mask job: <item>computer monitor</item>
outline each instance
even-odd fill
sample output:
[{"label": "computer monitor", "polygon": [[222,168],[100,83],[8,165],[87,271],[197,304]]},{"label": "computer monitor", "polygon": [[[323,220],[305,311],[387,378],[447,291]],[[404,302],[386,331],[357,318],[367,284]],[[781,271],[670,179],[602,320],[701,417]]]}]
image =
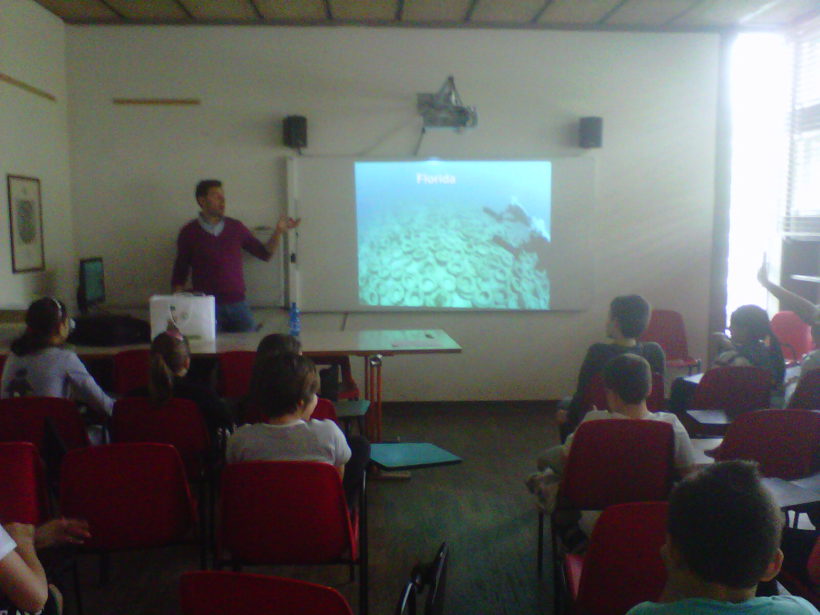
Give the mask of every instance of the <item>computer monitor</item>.
[{"label": "computer monitor", "polygon": [[104,269],[103,265],[103,261],[101,257],[85,258],[80,261],[79,284],[77,295],[77,300],[81,313],[86,313],[89,308],[105,301]]}]

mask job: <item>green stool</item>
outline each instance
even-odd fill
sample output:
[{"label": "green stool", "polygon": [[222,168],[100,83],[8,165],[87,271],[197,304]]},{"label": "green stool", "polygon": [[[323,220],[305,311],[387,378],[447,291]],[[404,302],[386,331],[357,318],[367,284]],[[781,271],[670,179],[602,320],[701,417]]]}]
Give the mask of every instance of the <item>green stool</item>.
[{"label": "green stool", "polygon": [[343,421],[345,435],[349,436],[351,422],[355,419],[357,423],[359,431],[361,435],[365,435],[365,425],[364,418],[368,411],[371,402],[367,400],[339,400],[335,404],[337,418]]}]

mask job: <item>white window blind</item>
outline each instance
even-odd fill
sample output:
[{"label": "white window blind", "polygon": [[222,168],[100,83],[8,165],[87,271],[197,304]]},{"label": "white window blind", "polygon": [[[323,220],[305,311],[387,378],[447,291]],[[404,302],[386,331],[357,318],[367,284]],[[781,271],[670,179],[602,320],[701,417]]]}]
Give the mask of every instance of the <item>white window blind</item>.
[{"label": "white window blind", "polygon": [[782,231],[784,236],[808,238],[820,238],[820,24],[816,24],[794,35],[794,67],[793,98],[790,119],[790,154],[787,199]]}]

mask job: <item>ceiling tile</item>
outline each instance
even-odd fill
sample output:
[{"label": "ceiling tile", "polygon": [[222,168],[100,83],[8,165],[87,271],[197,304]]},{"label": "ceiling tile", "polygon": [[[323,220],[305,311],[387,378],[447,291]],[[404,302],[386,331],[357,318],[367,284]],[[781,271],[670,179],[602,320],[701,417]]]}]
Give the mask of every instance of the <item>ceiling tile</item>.
[{"label": "ceiling tile", "polygon": [[605,23],[609,25],[644,26],[661,26],[690,9],[697,4],[699,0],[630,0],[608,17]]},{"label": "ceiling tile", "polygon": [[325,3],[321,0],[255,0],[256,6],[263,15],[265,19],[298,22],[313,22],[325,20],[326,18]]},{"label": "ceiling tile", "polygon": [[398,7],[396,0],[330,0],[331,9],[334,20],[359,20],[367,22],[383,21],[393,21]]},{"label": "ceiling tile", "polygon": [[590,25],[596,24],[618,5],[621,0],[554,0],[547,8],[537,22],[542,25],[555,24],[567,24]]},{"label": "ceiling tile", "polygon": [[544,0],[479,0],[471,16],[470,22],[480,24],[495,23],[499,25],[510,24],[525,24],[531,22],[538,14],[544,5]]},{"label": "ceiling tile", "polygon": [[470,5],[471,0],[404,0],[403,21],[414,23],[462,23]]},{"label": "ceiling tile", "polygon": [[190,19],[183,8],[176,2],[172,0],[142,0],[138,2],[131,0],[105,0],[111,8],[130,20],[158,22],[177,21],[185,21]]},{"label": "ceiling tile", "polygon": [[211,20],[216,21],[227,20],[233,20],[254,22],[260,19],[253,7],[251,0],[179,0],[197,20]]},{"label": "ceiling tile", "polygon": [[93,21],[104,22],[119,21],[120,19],[115,13],[98,0],[37,0],[38,3],[62,19],[72,21]]}]

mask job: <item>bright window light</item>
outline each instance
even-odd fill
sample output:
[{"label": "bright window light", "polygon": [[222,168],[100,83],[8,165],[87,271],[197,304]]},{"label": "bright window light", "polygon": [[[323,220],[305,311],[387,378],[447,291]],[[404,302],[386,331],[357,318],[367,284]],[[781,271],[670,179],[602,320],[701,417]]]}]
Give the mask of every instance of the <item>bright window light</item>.
[{"label": "bright window light", "polygon": [[756,275],[765,255],[769,264],[770,277],[776,277],[780,263],[780,239],[778,224],[785,198],[788,155],[787,119],[791,92],[791,56],[785,36],[776,34],[751,33],[738,35],[732,50],[730,87],[732,134],[732,154],[727,315],[741,305],[752,303],[776,310],[775,302],[757,281]]}]

